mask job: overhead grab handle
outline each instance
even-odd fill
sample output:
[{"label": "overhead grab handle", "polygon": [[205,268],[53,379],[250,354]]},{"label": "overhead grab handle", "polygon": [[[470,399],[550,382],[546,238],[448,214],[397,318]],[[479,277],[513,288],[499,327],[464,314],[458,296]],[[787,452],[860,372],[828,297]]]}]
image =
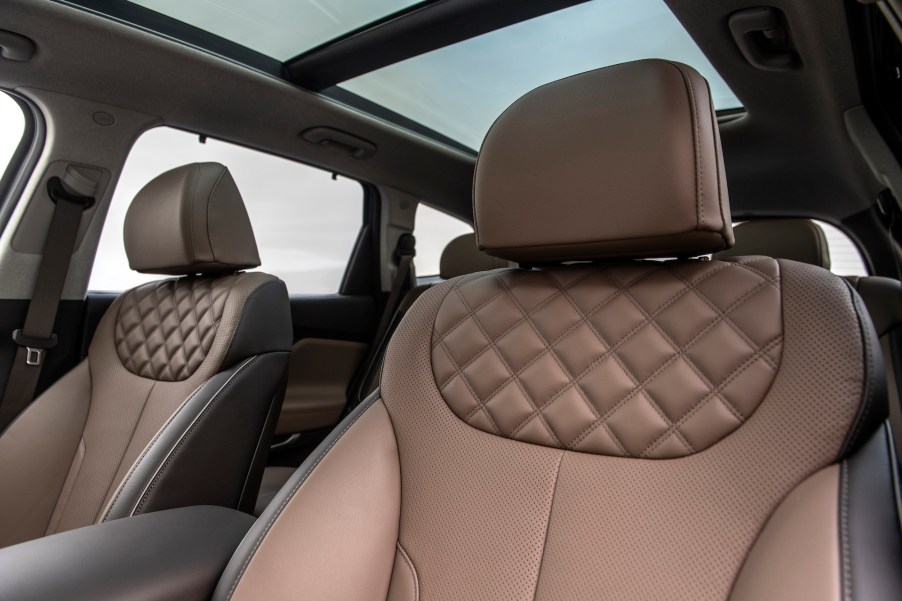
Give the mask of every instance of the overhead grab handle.
[{"label": "overhead grab handle", "polygon": [[338,146],[347,149],[355,159],[365,159],[369,158],[375,154],[377,148],[375,144],[351,134],[329,127],[316,127],[305,130],[301,133],[301,137],[307,141],[322,146]]},{"label": "overhead grab handle", "polygon": [[758,7],[738,11],[729,17],[728,24],[733,37],[741,53],[748,63],[756,68],[767,71],[787,71],[800,68],[802,63],[793,45],[790,31],[784,13],[773,7]]}]

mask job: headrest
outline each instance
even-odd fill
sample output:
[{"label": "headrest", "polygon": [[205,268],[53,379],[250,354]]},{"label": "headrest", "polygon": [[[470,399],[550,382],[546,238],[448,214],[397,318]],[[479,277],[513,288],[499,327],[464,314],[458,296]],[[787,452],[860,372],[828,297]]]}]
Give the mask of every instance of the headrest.
[{"label": "headrest", "polygon": [[731,222],[716,117],[707,83],[692,67],[661,60],[644,60],[591,71],[542,86],[520,98],[497,119],[486,136],[477,161],[474,183],[474,211],[479,247],[491,255],[525,263],[557,262],[621,257],[689,257],[725,249],[732,245]]},{"label": "headrest", "polygon": [[165,172],[151,181],[136,195],[127,213],[124,226],[125,247],[131,269],[139,272],[178,275],[205,273],[226,273],[259,266],[260,260],[251,224],[239,191],[228,169],[219,163],[194,163]]},{"label": "headrest", "polygon": [[741,223],[734,228],[735,244],[732,248],[715,254],[714,259],[721,259],[736,256],[762,255],[774,258],[787,259],[818,266],[826,269],[830,269],[830,258],[827,240],[823,230],[809,219],[763,219]]},{"label": "headrest", "polygon": [[505,260],[490,256],[479,250],[477,246],[475,233],[460,235],[447,244],[442,253],[440,260],[440,277],[445,280],[464,275],[501,268],[510,267],[510,263]]}]

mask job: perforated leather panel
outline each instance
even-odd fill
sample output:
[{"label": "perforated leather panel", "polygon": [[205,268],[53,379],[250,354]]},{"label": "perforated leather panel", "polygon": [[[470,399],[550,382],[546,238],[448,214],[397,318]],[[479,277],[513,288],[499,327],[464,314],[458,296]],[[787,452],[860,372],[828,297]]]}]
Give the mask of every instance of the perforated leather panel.
[{"label": "perforated leather panel", "polygon": [[649,458],[674,458],[706,449],[739,427],[756,409],[772,385],[781,359],[783,334],[778,262],[765,257],[747,257],[734,262],[707,261],[637,262],[571,266],[537,271],[499,271],[458,280],[439,309],[433,332],[432,364],[436,381],[446,403],[458,417],[478,429],[515,440],[597,454]]},{"label": "perforated leather panel", "polygon": [[153,282],[124,293],[115,328],[115,344],[119,358],[126,369],[132,373],[149,379],[167,382],[182,381],[191,376],[203,362],[210,350],[221,319],[226,299],[235,281],[233,277],[217,278],[183,278]]}]

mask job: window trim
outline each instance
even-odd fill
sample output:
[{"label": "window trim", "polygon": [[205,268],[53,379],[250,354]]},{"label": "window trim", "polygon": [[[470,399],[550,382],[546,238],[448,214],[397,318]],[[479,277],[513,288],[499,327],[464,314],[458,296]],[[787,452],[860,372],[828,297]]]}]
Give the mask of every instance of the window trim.
[{"label": "window trim", "polygon": [[[361,188],[362,220],[339,283],[339,289],[334,293],[325,293],[343,295],[349,276],[351,265],[357,261],[357,247],[373,213],[370,207],[375,203],[378,209],[379,194],[377,187],[369,182],[336,170],[324,168],[282,153],[267,150],[245,143],[233,141],[224,137],[202,133],[190,129],[164,124],[157,124],[138,132],[123,159],[119,172],[115,176],[115,184],[110,191],[108,204],[112,203],[124,167],[136,144],[147,133],[153,130],[163,128],[181,132],[198,137],[198,143],[204,143],[209,139],[285,160],[328,174],[334,178],[339,176],[357,183]],[[126,291],[95,290],[90,288],[90,280],[97,256],[95,252],[91,262],[87,284],[89,293],[120,293]],[[323,293],[293,293],[289,291],[290,297],[323,296]],[[100,237],[107,226],[107,218],[109,214],[108,209],[104,214]]]},{"label": "window trim", "polygon": [[25,124],[21,140],[0,176],[0,233],[4,232],[14,210],[22,196],[41,155],[46,141],[46,123],[43,115],[35,104],[20,94],[6,89],[0,89],[0,93],[5,93],[18,104],[23,113]]}]

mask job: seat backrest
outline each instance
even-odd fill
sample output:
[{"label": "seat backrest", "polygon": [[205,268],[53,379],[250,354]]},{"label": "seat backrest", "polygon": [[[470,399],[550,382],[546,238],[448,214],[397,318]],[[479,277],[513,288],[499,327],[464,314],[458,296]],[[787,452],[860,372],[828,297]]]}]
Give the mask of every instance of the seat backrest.
[{"label": "seat backrest", "polygon": [[[875,591],[902,592],[898,566],[873,560],[901,550],[884,423],[886,406],[875,334],[857,295],[845,282],[819,267],[769,258],[691,259],[730,247],[733,238],[715,114],[705,80],[685,65],[651,59],[592,71],[543,86],[516,101],[490,128],[476,163],[474,198],[478,242],[486,253],[533,266],[460,277],[430,288],[411,308],[388,347],[380,391],[348,418],[288,483],[244,540],[221,580],[214,599],[288,599],[300,589],[312,598],[375,599],[605,599],[744,600],[864,598]],[[682,257],[671,261],[637,261],[656,256]]]},{"label": "seat backrest", "polygon": [[774,258],[786,259],[814,265],[827,269],[831,266],[828,242],[825,233],[819,226],[809,219],[798,218],[762,219],[740,223],[734,227],[735,245],[731,248],[715,253],[714,258],[722,260],[732,257],[762,255]]},{"label": "seat backrest", "polygon": [[160,175],[137,194],[125,221],[125,244],[131,267],[142,272],[183,276],[149,283],[122,293],[101,320],[85,360],[31,404],[0,436],[0,546],[119,517],[190,504],[213,504],[252,507],[264,462],[291,344],[290,312],[285,284],[269,274],[240,271],[260,264],[252,229],[236,185],[225,166],[213,163],[187,165]]}]

